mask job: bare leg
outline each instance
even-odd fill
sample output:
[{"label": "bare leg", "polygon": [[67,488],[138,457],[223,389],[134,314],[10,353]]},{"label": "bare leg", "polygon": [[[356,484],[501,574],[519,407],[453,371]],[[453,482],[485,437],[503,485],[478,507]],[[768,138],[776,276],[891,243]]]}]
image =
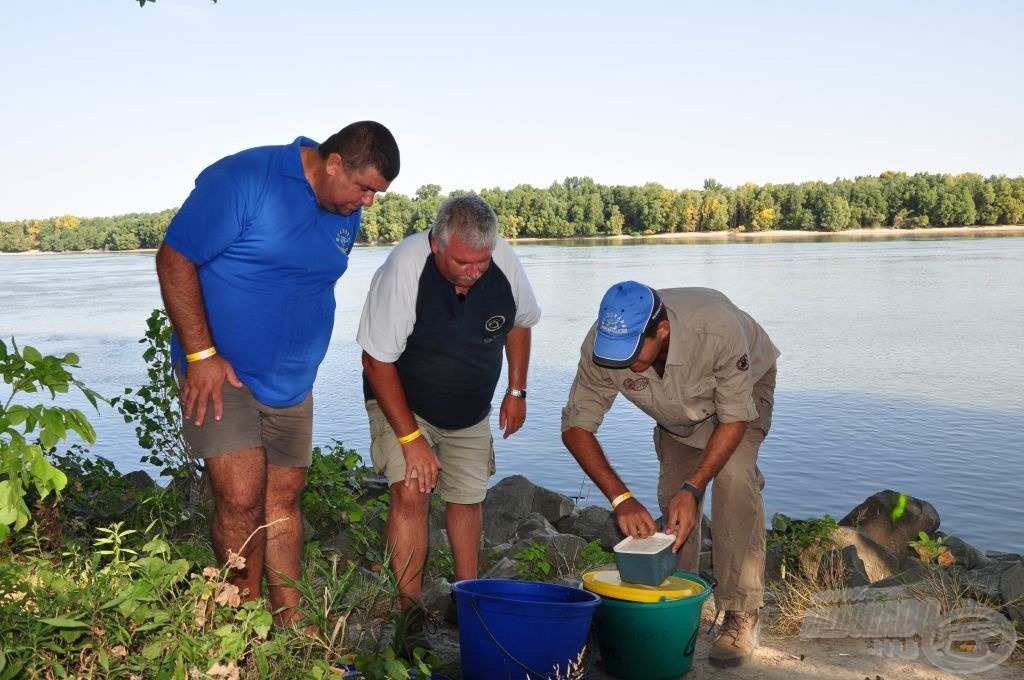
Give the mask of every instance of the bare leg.
[{"label": "bare leg", "polygon": [[482,515],[481,504],[460,504],[449,502],[446,506],[446,526],[453,553],[455,573],[455,580],[458,581],[477,578],[480,542],[482,531]]},{"label": "bare leg", "polygon": [[255,530],[264,523],[264,501],[266,490],[266,463],[263,448],[250,448],[207,459],[205,463],[209,475],[214,498],[214,506],[211,524],[212,541],[216,556],[223,563],[228,561],[229,553],[240,553],[245,559],[245,569],[230,571],[228,580],[240,589],[243,599],[257,599],[260,595],[266,540],[265,532]]},{"label": "bare leg", "polygon": [[268,587],[271,606],[276,624],[284,624],[296,621],[301,616],[296,608],[301,596],[296,588],[287,585],[284,577],[297,581],[301,575],[301,563],[303,536],[299,499],[306,480],[307,467],[285,467],[268,463],[265,509],[265,518],[268,525],[266,536],[266,555],[264,573]]},{"label": "bare leg", "polygon": [[427,520],[430,495],[419,491],[416,487],[405,487],[404,482],[398,482],[390,486],[390,505],[386,532],[388,548],[391,552],[391,568],[396,577],[401,598],[401,608],[405,610],[420,603],[422,598],[422,570],[426,560],[427,542]]}]

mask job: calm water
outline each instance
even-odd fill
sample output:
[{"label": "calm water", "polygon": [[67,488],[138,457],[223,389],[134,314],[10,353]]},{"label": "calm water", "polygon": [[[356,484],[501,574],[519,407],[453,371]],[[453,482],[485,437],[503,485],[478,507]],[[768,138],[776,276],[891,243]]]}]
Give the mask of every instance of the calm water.
[{"label": "calm water", "polygon": [[[876,490],[896,489],[932,502],[940,512],[942,528],[982,548],[1024,552],[1024,505],[1018,501],[1024,472],[1024,236],[1002,235],[982,238],[917,237],[909,239],[759,243],[736,242],[595,244],[519,244],[517,248],[544,308],[544,318],[534,332],[527,425],[518,435],[497,442],[498,473],[493,481],[518,473],[587,504],[607,504],[560,444],[559,415],[578,361],[578,347],[607,285],[633,277],[655,286],[706,286],[720,289],[759,320],[782,351],[774,426],[760,453],[768,511],[800,516],[842,515]],[[0,336],[56,354],[73,351],[81,356],[80,379],[109,397],[145,380],[139,340],[149,311],[160,305],[151,252],[124,254],[0,255]],[[361,397],[355,327],[370,277],[390,248],[360,248],[337,290],[339,305],[333,345],[321,369],[316,390],[315,440],[321,444],[336,439],[366,455],[369,437]],[[647,418],[622,401],[611,411],[599,435],[614,464],[641,499],[653,508],[657,471]],[[92,418],[100,437],[92,452],[111,459],[124,471],[141,467],[132,428],[108,408]]]}]

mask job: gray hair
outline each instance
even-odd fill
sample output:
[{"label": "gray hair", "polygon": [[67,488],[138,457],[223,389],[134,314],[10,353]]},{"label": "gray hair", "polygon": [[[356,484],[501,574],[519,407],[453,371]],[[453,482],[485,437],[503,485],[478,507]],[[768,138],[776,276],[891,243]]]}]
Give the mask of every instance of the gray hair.
[{"label": "gray hair", "polygon": [[478,195],[472,193],[447,199],[440,206],[432,227],[432,232],[442,249],[446,247],[450,236],[454,232],[470,249],[479,250],[496,247],[498,232],[498,221],[494,211],[487,202]]}]

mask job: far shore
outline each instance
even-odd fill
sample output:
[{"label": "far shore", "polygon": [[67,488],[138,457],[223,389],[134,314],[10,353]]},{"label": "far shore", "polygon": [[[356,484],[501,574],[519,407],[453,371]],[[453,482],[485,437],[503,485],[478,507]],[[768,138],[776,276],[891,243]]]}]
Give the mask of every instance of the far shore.
[{"label": "far shore", "polygon": [[598,235],[560,238],[546,237],[531,237],[507,239],[517,243],[542,243],[548,241],[589,241],[594,240],[615,241],[660,240],[680,241],[693,240],[747,240],[751,241],[812,240],[823,237],[896,238],[905,236],[942,235],[954,236],[979,233],[996,233],[1014,235],[1024,235],[1024,225],[981,225],[971,226],[932,227],[905,229],[886,227],[848,229],[835,231],[823,230],[787,230],[741,231],[734,229],[718,231],[683,232],[630,235]]},{"label": "far shore", "polygon": [[[826,238],[892,238],[934,236],[961,236],[971,234],[994,234],[1024,236],[1024,225],[992,225],[988,226],[961,226],[903,229],[887,227],[848,229],[836,231],[820,230],[783,230],[749,231],[730,230],[629,235],[600,235],[565,237],[535,237],[507,238],[511,243],[579,242],[602,241],[613,242],[660,241],[682,242],[689,241],[808,241]],[[138,249],[113,251],[89,249],[78,251],[48,251],[34,250],[12,253],[0,253],[4,255],[23,255],[121,253],[155,252],[155,249]],[[395,245],[389,242],[377,244],[355,243],[357,248]]]}]

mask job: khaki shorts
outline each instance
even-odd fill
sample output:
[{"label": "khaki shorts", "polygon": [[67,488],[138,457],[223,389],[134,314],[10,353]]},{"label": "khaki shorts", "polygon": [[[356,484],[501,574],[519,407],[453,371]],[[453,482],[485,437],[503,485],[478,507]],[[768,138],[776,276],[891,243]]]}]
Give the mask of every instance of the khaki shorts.
[{"label": "khaki shorts", "polygon": [[313,402],[311,392],[302,403],[280,409],[259,403],[247,387],[235,388],[225,382],[223,386],[223,413],[221,421],[214,420],[212,400],[208,405],[203,425],[198,427],[191,420],[183,420],[183,431],[195,457],[205,459],[236,451],[261,447],[265,449],[268,463],[286,467],[309,467],[312,460],[312,424]]},{"label": "khaki shorts", "polygon": [[[496,470],[492,434],[488,417],[467,428],[453,430],[438,428],[414,414],[417,425],[441,462],[436,491],[443,501],[461,504],[475,504],[484,501],[489,480]],[[375,400],[370,400],[366,402],[371,434],[371,459],[376,470],[387,478],[389,486],[405,479],[406,464],[402,448],[392,428]]]}]

